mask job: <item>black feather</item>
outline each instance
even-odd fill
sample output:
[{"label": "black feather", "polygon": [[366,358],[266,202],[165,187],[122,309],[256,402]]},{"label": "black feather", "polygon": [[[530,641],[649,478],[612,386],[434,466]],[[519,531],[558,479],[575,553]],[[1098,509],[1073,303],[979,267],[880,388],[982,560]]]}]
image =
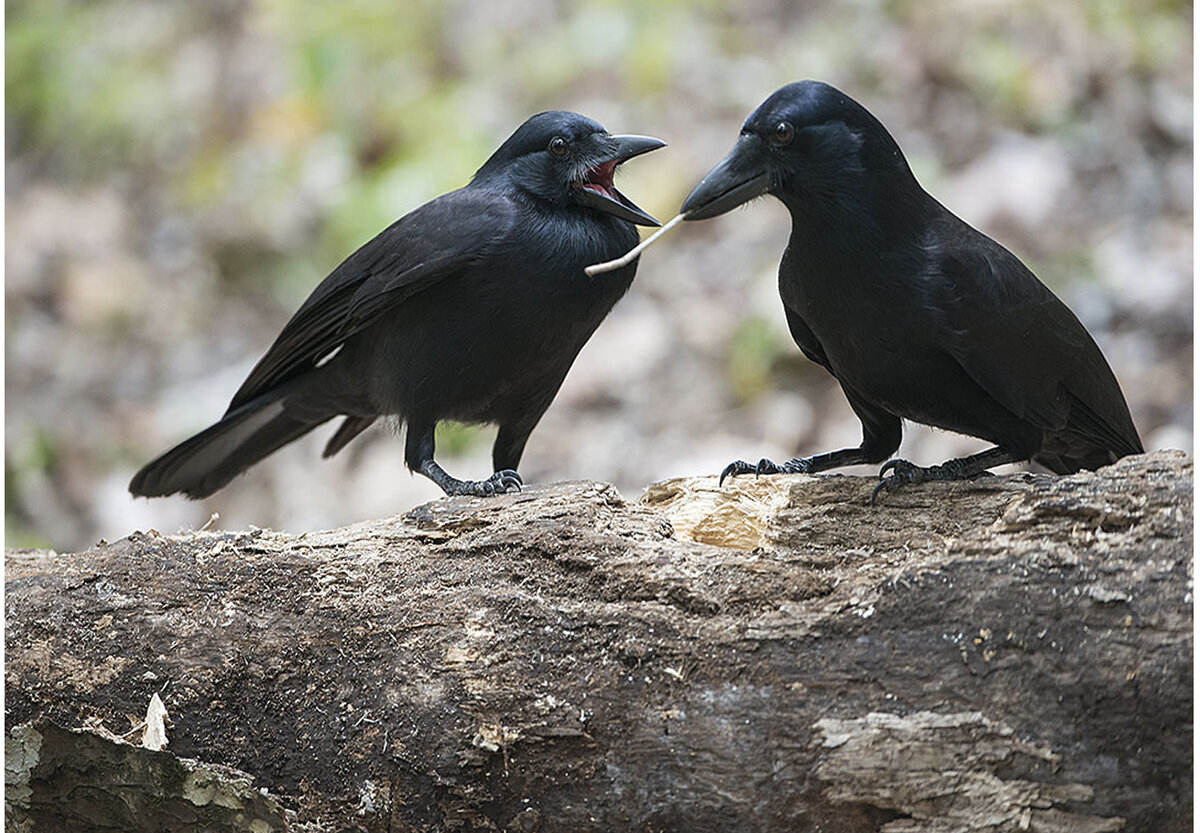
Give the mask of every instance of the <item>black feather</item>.
[{"label": "black feather", "polygon": [[907,463],[886,466],[886,487],[919,480],[971,477],[996,464],[1034,459],[1060,474],[1098,466],[1143,449],[1115,376],[1083,324],[1012,253],[950,212],[919,185],[894,139],[876,118],[845,94],[820,82],[801,82],[782,87],[748,117],[734,150],[699,184],[681,207],[686,219],[707,219],[762,193],[773,194],[789,208],[794,226],[779,269],[779,288],[791,332],[804,354],[836,376],[864,426],[862,446],[783,463],[732,463],[724,474],[818,471],[844,465],[882,462],[899,446],[902,418],[992,441],[998,448],[924,470]]},{"label": "black feather", "polygon": [[[406,463],[452,493],[492,494],[521,484],[515,472],[527,438],[554,397],[577,353],[633,281],[637,262],[596,279],[585,276],[584,267],[622,255],[639,240],[634,223],[656,223],[610,186],[612,168],[626,159],[663,145],[656,139],[610,136],[599,124],[575,113],[551,112],[531,117],[495,152],[467,186],[431,201],[401,218],[345,260],[313,291],[236,392],[222,421],[148,463],[129,484],[133,494],[207,496],[266,455],[337,415],[347,417],[324,449],[331,456],[380,416],[395,415],[407,423]],[[460,481],[434,463],[434,427],[445,419],[500,425],[494,453],[498,473],[483,481]]]}]

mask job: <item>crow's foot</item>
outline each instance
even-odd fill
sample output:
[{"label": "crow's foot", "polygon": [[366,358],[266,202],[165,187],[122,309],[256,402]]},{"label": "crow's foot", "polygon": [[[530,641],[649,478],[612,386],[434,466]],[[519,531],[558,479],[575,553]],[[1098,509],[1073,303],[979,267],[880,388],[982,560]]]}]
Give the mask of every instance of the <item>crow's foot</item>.
[{"label": "crow's foot", "polygon": [[893,459],[884,464],[879,473],[880,482],[875,486],[870,499],[871,504],[875,503],[879,494],[885,490],[889,492],[895,491],[906,485],[935,481],[969,480],[984,476],[990,476],[992,473],[980,467],[991,457],[999,456],[989,451],[973,457],[951,460],[938,466],[921,467],[902,459]]},{"label": "crow's foot", "polygon": [[478,481],[468,481],[453,479],[442,485],[446,495],[459,495],[488,496],[505,493],[511,491],[519,491],[524,482],[516,471],[509,469],[505,469],[494,473],[490,478]]},{"label": "crow's foot", "polygon": [[879,471],[879,482],[872,491],[870,502],[874,504],[881,491],[894,491],[906,485],[924,482],[930,479],[938,479],[929,477],[932,468],[922,468],[902,459],[894,459],[885,463]]},{"label": "crow's foot", "polygon": [[807,473],[810,471],[808,458],[799,458],[788,461],[781,465],[763,457],[757,464],[751,464],[741,460],[735,461],[724,468],[719,478],[719,487],[727,477],[748,474],[762,475]]}]

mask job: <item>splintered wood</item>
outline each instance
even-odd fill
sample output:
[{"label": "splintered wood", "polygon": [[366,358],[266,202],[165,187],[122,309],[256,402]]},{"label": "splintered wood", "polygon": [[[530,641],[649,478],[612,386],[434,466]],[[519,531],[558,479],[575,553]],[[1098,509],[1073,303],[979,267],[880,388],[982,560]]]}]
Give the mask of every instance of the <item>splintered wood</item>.
[{"label": "splintered wood", "polygon": [[677,215],[669,221],[648,238],[640,243],[620,258],[597,264],[590,265],[585,268],[585,272],[588,276],[592,276],[617,269],[627,265],[631,262],[644,250],[684,219],[683,213]]}]

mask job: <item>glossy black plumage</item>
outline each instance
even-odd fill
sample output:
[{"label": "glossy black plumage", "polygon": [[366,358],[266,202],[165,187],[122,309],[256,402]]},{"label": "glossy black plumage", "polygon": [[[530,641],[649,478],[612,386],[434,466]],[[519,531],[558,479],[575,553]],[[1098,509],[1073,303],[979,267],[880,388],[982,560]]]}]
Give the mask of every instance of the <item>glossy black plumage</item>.
[{"label": "glossy black plumage", "polygon": [[1143,449],[1118,383],[1095,342],[1075,316],[1007,249],[961,220],[921,188],[891,134],[865,108],[828,84],[806,81],[781,87],[747,118],[734,149],[689,195],[681,209],[688,221],[714,217],[765,193],[781,199],[792,216],[792,233],[779,270],[779,288],[791,334],[805,355],[835,375],[864,428],[861,446],[786,462],[731,463],[721,475],[814,472],[847,465],[882,462],[899,447],[902,418],[987,440],[996,448],[926,469],[898,459],[884,465],[879,489],[927,480],[968,478],[1000,463],[1033,460],[1060,474],[1096,468]]},{"label": "glossy black plumage", "polygon": [[[325,457],[335,453],[380,416],[395,415],[406,423],[405,464],[438,483],[449,494],[492,494],[520,486],[516,470],[528,437],[557,392],[577,353],[633,281],[637,263],[593,278],[584,275],[584,266],[619,256],[638,242],[635,224],[658,225],[612,186],[613,169],[628,158],[664,146],[659,140],[636,136],[610,136],[598,123],[572,112],[546,112],[530,118],[489,158],[467,186],[436,199],[405,215],[345,260],[312,292],[241,386],[221,421],[145,465],[129,484],[134,495],[155,496],[181,492],[196,499],[211,494],[263,457],[336,416],[346,417],[325,448]],[[493,450],[496,473],[481,482],[453,478],[434,462],[434,427],[443,419],[500,426]]]}]

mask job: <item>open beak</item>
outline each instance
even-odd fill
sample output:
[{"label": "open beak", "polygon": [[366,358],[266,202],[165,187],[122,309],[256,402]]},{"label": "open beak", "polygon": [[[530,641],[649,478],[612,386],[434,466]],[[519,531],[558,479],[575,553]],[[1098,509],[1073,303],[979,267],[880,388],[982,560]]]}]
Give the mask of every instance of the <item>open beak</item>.
[{"label": "open beak", "polygon": [[680,210],[686,220],[702,220],[718,216],[767,192],[770,186],[770,177],[762,162],[762,155],[758,146],[760,140],[750,135],[742,135],[728,155],[702,179],[685,200]]},{"label": "open beak", "polygon": [[656,219],[641,209],[616,189],[613,184],[613,175],[617,166],[630,158],[664,147],[666,143],[656,138],[632,135],[611,136],[616,143],[615,149],[608,156],[584,171],[580,180],[576,183],[575,200],[581,204],[639,225],[654,226],[662,225]]}]

